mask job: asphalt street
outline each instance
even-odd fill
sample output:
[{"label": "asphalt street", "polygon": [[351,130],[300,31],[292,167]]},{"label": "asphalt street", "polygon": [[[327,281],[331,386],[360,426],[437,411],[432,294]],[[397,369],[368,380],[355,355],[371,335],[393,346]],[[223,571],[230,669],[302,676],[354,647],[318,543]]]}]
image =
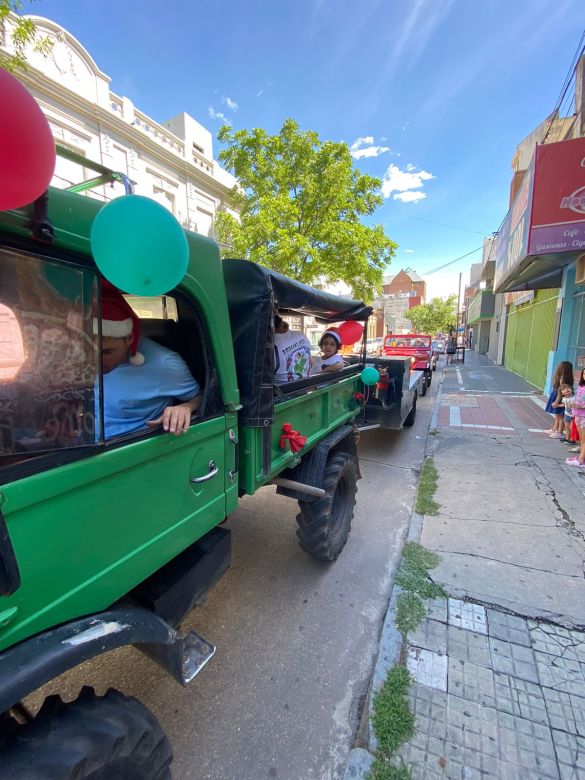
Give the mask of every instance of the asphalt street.
[{"label": "asphalt street", "polygon": [[210,594],[205,606],[192,610],[182,627],[195,629],[218,647],[215,657],[189,687],[184,689],[132,647],[114,652],[86,664],[51,683],[27,701],[34,708],[47,693],[59,692],[67,699],[75,698],[82,684],[93,685],[100,694],[111,686],[140,699],[160,720],[171,741],[175,757],[172,767],[175,780],[238,780],[268,778],[284,780],[331,780],[342,776],[347,757],[353,745],[374,662],[400,548],[409,520],[443,358],[428,395],[419,401],[415,426],[398,432],[371,431],[363,433],[359,448],[362,473],[351,536],[339,559],[331,565],[315,561],[301,550],[296,541],[296,502],[276,495],[274,488],[263,488],[256,496],[244,498],[226,525],[232,532],[232,567]]}]

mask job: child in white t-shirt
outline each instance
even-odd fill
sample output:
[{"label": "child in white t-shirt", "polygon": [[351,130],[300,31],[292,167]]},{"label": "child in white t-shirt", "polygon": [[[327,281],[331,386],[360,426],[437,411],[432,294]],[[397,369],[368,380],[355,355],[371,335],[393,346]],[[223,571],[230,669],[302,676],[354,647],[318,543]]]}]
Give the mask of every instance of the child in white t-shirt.
[{"label": "child in white t-shirt", "polygon": [[282,383],[289,382],[308,377],[310,370],[310,342],[303,333],[289,330],[288,323],[276,314],[275,319],[274,346],[275,350],[275,383]]},{"label": "child in white t-shirt", "polygon": [[342,339],[340,334],[336,328],[329,328],[323,334],[318,343],[322,354],[311,359],[311,375],[334,372],[341,370],[344,365],[343,358],[338,351],[342,343]]}]

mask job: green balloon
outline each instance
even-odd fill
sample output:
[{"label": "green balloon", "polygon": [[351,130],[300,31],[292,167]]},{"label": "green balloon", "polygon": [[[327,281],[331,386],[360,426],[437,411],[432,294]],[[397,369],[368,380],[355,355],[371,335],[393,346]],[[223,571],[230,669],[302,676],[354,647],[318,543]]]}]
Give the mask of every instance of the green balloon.
[{"label": "green balloon", "polygon": [[380,375],[377,369],[372,366],[366,366],[361,373],[361,380],[364,385],[368,386],[372,386],[376,384],[379,380]]},{"label": "green balloon", "polygon": [[145,296],[155,296],[164,294],[179,284],[187,269],[189,257],[189,247],[184,231],[174,216],[156,201],[140,195],[125,195],[111,201],[100,210],[93,221],[90,237],[91,247],[96,264],[106,279],[119,289],[130,294]]}]

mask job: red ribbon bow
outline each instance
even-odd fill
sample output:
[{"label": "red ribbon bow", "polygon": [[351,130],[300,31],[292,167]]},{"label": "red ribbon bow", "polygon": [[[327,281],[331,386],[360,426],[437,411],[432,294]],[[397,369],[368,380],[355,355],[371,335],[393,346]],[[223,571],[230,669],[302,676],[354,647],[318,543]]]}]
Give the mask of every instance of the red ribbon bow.
[{"label": "red ribbon bow", "polygon": [[353,398],[356,402],[360,403],[364,401],[364,396],[362,393],[358,392],[357,392],[353,394]]},{"label": "red ribbon bow", "polygon": [[286,449],[286,444],[288,440],[291,452],[295,453],[301,450],[306,443],[307,437],[300,434],[292,429],[292,425],[289,423],[284,423],[282,429],[283,433],[279,441],[279,447],[282,449]]}]

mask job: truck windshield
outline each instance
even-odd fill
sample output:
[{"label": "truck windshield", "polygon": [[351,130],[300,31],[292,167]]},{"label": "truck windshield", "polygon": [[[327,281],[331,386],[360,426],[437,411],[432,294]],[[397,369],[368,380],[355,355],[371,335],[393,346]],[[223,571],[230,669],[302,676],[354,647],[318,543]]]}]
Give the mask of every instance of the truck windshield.
[{"label": "truck windshield", "polygon": [[386,347],[395,348],[418,348],[416,347],[428,348],[430,344],[429,338],[421,337],[411,337],[407,338],[401,337],[393,337],[386,340],[385,345]]},{"label": "truck windshield", "polygon": [[0,248],[0,456],[15,456],[94,444],[100,437],[97,423],[99,362],[98,336],[94,324],[94,314],[97,309],[97,285],[93,272],[49,259]]}]

